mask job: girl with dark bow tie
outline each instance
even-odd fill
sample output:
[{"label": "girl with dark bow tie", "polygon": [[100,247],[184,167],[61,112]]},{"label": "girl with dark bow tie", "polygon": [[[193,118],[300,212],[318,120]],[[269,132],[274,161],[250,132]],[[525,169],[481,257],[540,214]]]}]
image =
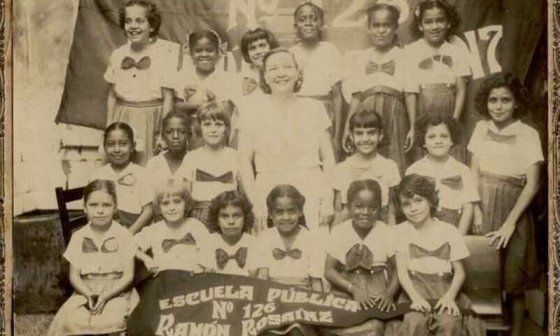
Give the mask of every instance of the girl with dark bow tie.
[{"label": "girl with dark bow tie", "polygon": [[[454,36],[460,23],[460,18],[455,8],[445,0],[424,0],[417,5],[412,14],[413,19],[410,27],[413,34],[418,40],[406,46],[404,50],[408,58],[409,66],[408,80],[417,82],[418,97],[417,120],[426,114],[439,113],[448,115],[457,121],[461,121],[466,100],[467,78],[471,75],[471,71],[468,59],[468,49],[462,40]],[[460,162],[466,163],[466,151],[464,141],[456,144],[451,153]],[[419,150],[415,152],[415,159],[420,159],[423,151]]]},{"label": "girl with dark bow tie", "polygon": [[367,10],[367,26],[372,43],[372,48],[347,53],[345,57],[346,78],[343,82],[343,90],[344,96],[350,105],[345,125],[345,136],[343,140],[343,145],[346,152],[351,153],[352,147],[349,141],[349,118],[358,111],[367,108],[378,111],[383,122],[384,135],[384,141],[380,149],[381,155],[397,162],[401,176],[408,165],[406,153],[412,146],[414,138],[414,127],[418,88],[414,77],[408,75],[403,49],[399,47],[396,32],[399,27],[400,11],[395,1],[379,1]]},{"label": "girl with dark bow tie", "polygon": [[458,228],[462,235],[467,235],[470,231],[473,215],[474,203],[480,202],[480,199],[473,175],[469,167],[455,159],[450,154],[451,148],[460,141],[460,128],[456,121],[447,115],[437,114],[427,114],[417,124],[417,137],[416,144],[427,152],[426,156],[412,164],[406,171],[406,175],[415,174],[426,176],[434,182],[438,191],[439,205],[435,214],[437,218]]},{"label": "girl with dark bow tie", "polygon": [[163,144],[160,138],[161,132],[161,119],[173,109],[173,75],[177,70],[177,65],[179,57],[179,45],[157,38],[162,19],[157,6],[145,0],[128,0],[119,11],[119,23],[128,41],[112,53],[104,78],[110,85],[107,103],[107,124],[117,121],[122,121],[130,124],[138,138],[136,139],[139,153],[138,162],[145,165],[148,160],[153,157]]},{"label": "girl with dark bow tie", "polygon": [[[351,183],[347,193],[349,208],[350,219],[334,227],[330,234],[330,242],[328,246],[325,267],[325,277],[332,284],[335,291],[351,297],[359,303],[364,309],[376,307],[383,311],[389,311],[395,309],[394,298],[399,287],[395,269],[394,247],[396,240],[393,227],[388,226],[380,220],[381,208],[381,186],[374,180],[358,180]],[[386,325],[382,320],[370,319],[361,324],[347,328],[328,330],[328,334],[341,335],[371,335],[386,335],[385,330]]]},{"label": "girl with dark bow tie", "polygon": [[209,244],[202,249],[201,258],[206,269],[223,274],[229,274],[250,276],[249,271],[252,270],[252,260],[255,256],[255,250],[256,238],[250,234],[254,221],[254,217],[252,211],[252,206],[246,196],[237,191],[225,191],[213,199],[210,205],[208,219],[208,228],[214,233]]},{"label": "girl with dark bow tie", "polygon": [[[192,205],[192,200],[186,186],[182,181],[171,180],[158,188],[155,195],[154,204],[155,211],[162,216],[162,220],[148,226],[134,236],[136,242],[139,248],[136,255],[144,264],[149,272],[154,276],[164,270],[182,270],[197,273],[203,270],[200,264],[200,249],[210,243],[210,235],[202,223],[195,219],[186,216]],[[147,250],[152,250],[152,256],[146,255]]]},{"label": "girl with dark bow tie", "polygon": [[47,336],[117,334],[126,330],[126,321],[138,301],[138,294],[130,287],[134,271],[134,256],[136,248],[132,234],[112,219],[117,209],[117,195],[114,182],[106,180],[94,180],[86,186],[84,192],[84,208],[88,221],[86,225],[74,232],[63,257],[69,262],[69,276],[74,292],[62,306],[54,317],[48,332]]},{"label": "girl with dark bow tie", "polygon": [[511,335],[521,335],[524,312],[524,292],[539,286],[539,265],[536,252],[535,225],[529,206],[535,197],[540,185],[541,166],[544,160],[540,139],[537,131],[519,119],[528,110],[527,92],[518,79],[507,73],[498,73],[487,78],[477,93],[476,104],[478,111],[488,119],[478,121],[467,149],[473,154],[471,165],[479,190],[481,198],[480,207],[475,207],[474,226],[477,234],[486,234],[490,243],[500,250],[502,267],[502,286],[512,304],[512,326]]},{"label": "girl with dark bow tie", "polygon": [[434,335],[447,336],[463,335],[476,336],[485,335],[483,322],[472,315],[470,300],[461,291],[466,276],[463,262],[470,254],[463,237],[457,228],[434,217],[439,201],[434,183],[427,177],[415,174],[404,176],[399,185],[398,200],[406,221],[396,227],[397,241],[396,263],[399,282],[404,291],[399,301],[411,302],[411,311],[405,314],[397,335],[408,336]]},{"label": "girl with dark bow tie", "polygon": [[[270,280],[284,284],[306,288],[322,292],[322,284],[321,275],[324,262],[324,254],[318,247],[323,239],[321,232],[311,232],[306,228],[304,213],[305,198],[293,185],[277,185],[270,192],[266,200],[268,212],[268,229],[261,233],[254,251],[254,276],[264,280]],[[295,324],[263,335],[318,335],[314,327],[307,325]]]}]

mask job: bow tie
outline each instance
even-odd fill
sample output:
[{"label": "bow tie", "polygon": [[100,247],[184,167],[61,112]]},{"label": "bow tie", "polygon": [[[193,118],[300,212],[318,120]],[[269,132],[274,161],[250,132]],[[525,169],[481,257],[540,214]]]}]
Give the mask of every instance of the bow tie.
[{"label": "bow tie", "polygon": [[345,270],[350,271],[360,268],[360,267],[366,269],[371,269],[373,262],[373,254],[369,248],[365,245],[361,244],[356,244],[346,253],[346,257]]},{"label": "bow tie", "polygon": [[145,56],[140,59],[141,60],[137,62],[132,58],[127,56],[122,60],[121,67],[122,69],[127,70],[134,67],[140,70],[147,69],[151,64],[151,60],[149,56]]},{"label": "bow tie", "polygon": [[84,236],[82,243],[82,252],[86,253],[90,253],[99,252],[100,249],[104,253],[115,253],[118,249],[118,242],[115,237],[109,238],[102,242],[101,249],[97,247],[92,239]]},{"label": "bow tie", "polygon": [[137,180],[135,176],[131,173],[130,172],[126,174],[117,179],[117,183],[123,185],[128,186],[134,186]]},{"label": "bow tie", "polygon": [[409,253],[411,258],[418,259],[426,257],[434,257],[441,260],[448,261],[450,258],[450,246],[447,242],[438,248],[438,249],[431,251],[411,243],[409,245]]},{"label": "bow tie", "polygon": [[288,249],[285,251],[279,248],[274,248],[272,252],[273,256],[276,260],[282,260],[287,256],[288,256],[293,259],[301,259],[302,255],[302,251],[300,249],[296,248],[292,249]]},{"label": "bow tie", "polygon": [[445,64],[450,67],[454,66],[453,65],[453,61],[451,57],[452,56],[433,55],[435,56],[429,57],[420,62],[419,65],[420,68],[426,70],[431,69],[433,66],[434,62],[439,62]]},{"label": "bow tie", "polygon": [[463,183],[461,175],[452,175],[454,176],[445,177],[440,180],[440,183],[454,190],[458,190],[459,191],[463,189]]},{"label": "bow tie", "polygon": [[216,249],[215,254],[216,260],[216,264],[221,271],[225,266],[229,260],[234,259],[239,267],[242,268],[246,265],[247,251],[247,247],[242,247],[237,250],[235,254],[230,255],[224,250],[220,248]]},{"label": "bow tie", "polygon": [[186,245],[193,245],[197,244],[191,233],[187,233],[183,238],[179,239],[164,239],[161,244],[163,250],[166,254],[173,246],[181,244]]},{"label": "bow tie", "polygon": [[489,140],[500,143],[511,144],[511,145],[515,144],[516,140],[516,135],[514,134],[503,134],[497,133],[490,129],[488,129],[487,132],[484,137],[485,140]]},{"label": "bow tie", "polygon": [[395,65],[393,60],[380,64],[372,61],[369,61],[366,65],[365,70],[365,74],[367,75],[372,74],[376,72],[384,72],[392,76],[394,73],[395,69]]},{"label": "bow tie", "polygon": [[219,176],[215,176],[211,174],[198,169],[197,168],[196,173],[195,180],[201,182],[219,182],[229,184],[227,183],[232,183],[234,182],[233,173],[230,171],[224,174]]}]

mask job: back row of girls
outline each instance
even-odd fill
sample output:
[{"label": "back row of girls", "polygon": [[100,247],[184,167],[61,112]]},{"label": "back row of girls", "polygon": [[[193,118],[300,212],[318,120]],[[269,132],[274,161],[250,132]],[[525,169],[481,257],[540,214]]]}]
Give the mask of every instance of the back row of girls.
[{"label": "back row of girls", "polygon": [[[402,175],[410,163],[410,158],[418,159],[422,152],[406,155],[413,145],[416,119],[428,113],[443,113],[460,121],[465,103],[466,85],[470,70],[466,57],[466,50],[453,35],[459,23],[459,18],[454,8],[444,0],[422,1],[413,12],[412,31],[418,40],[402,49],[399,45],[396,32],[399,27],[400,9],[389,2],[380,1],[367,10],[367,22],[372,44],[370,49],[347,52],[343,57],[335,45],[322,39],[325,12],[312,2],[305,2],[294,10],[294,25],[299,41],[289,49],[295,58],[301,80],[298,96],[320,101],[328,111],[330,130],[337,160],[344,157],[342,146],[349,153],[348,118],[361,106],[375,107],[383,116],[386,141],[381,153],[396,162]],[[242,38],[240,47],[244,61],[240,75],[225,70],[221,53],[221,40],[218,34],[210,30],[195,31],[189,35],[188,46],[190,57],[179,57],[180,49],[176,44],[157,38],[162,19],[156,6],[144,0],[131,0],[122,7],[119,18],[129,42],[113,52],[104,78],[112,85],[108,99],[108,124],[117,121],[128,122],[135,130],[138,148],[142,155],[141,162],[146,163],[163,144],[161,140],[161,118],[174,108],[183,111],[195,121],[197,108],[212,100],[229,107],[234,127],[230,139],[234,145],[238,115],[247,113],[240,105],[255,93],[262,93],[267,83],[263,81],[262,57],[268,51],[279,46],[274,34],[261,27],[248,32]],[[464,142],[459,142],[452,153],[459,161],[466,162]],[[191,126],[189,147],[193,149],[200,146],[201,142]],[[349,104],[348,113],[343,113],[343,99]]]}]

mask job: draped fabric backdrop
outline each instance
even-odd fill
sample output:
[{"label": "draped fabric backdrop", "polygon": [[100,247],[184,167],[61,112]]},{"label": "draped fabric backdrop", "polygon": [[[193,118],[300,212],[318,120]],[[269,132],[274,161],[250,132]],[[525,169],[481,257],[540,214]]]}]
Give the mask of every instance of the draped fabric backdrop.
[{"label": "draped fabric backdrop", "polygon": [[[470,82],[464,123],[470,130],[478,119],[472,103],[475,91],[484,77],[502,69],[514,72],[521,78],[525,78],[541,35],[546,32],[546,0],[449,0],[462,17],[458,42],[467,44],[474,79]],[[106,121],[106,99],[109,85],[102,79],[110,54],[116,48],[127,41],[118,23],[118,9],[126,0],[80,0],[78,14],[66,77],[64,92],[56,121],[102,129]],[[228,53],[226,65],[230,71],[240,70],[241,57],[238,45],[244,32],[257,26],[266,27],[276,34],[282,45],[290,45],[294,42],[293,10],[302,0],[155,0],[163,16],[163,22],[160,32],[162,38],[182,44],[187,42],[188,33],[198,29],[211,28],[218,32],[227,44]],[[325,11],[325,40],[331,41],[344,51],[366,48],[370,46],[367,35],[365,10],[378,0],[315,0]],[[404,45],[413,42],[409,27],[415,7],[420,0],[393,0],[401,9],[401,25],[398,32],[400,42]]]}]

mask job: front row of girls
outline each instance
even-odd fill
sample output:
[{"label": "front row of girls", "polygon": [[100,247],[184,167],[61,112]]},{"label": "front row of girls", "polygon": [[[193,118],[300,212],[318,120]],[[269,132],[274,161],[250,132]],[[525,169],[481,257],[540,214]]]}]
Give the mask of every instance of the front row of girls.
[{"label": "front row of girls", "polygon": [[[456,335],[463,327],[460,310],[468,308],[468,301],[460,292],[465,276],[462,260],[470,254],[458,229],[433,217],[438,203],[435,186],[428,178],[418,175],[408,175],[398,185],[398,202],[407,220],[396,227],[386,225],[381,219],[381,188],[375,180],[355,180],[349,187],[347,195],[350,219],[334,228],[328,244],[320,249],[307,227],[303,213],[306,198],[292,185],[278,185],[271,191],[266,200],[269,216],[269,229],[262,234],[267,238],[257,240],[249,234],[253,221],[251,204],[244,195],[236,191],[225,191],[212,200],[209,216],[211,233],[198,219],[185,217],[192,203],[186,184],[171,180],[159,189],[154,200],[154,209],[164,219],[143,229],[134,235],[112,219],[118,205],[114,182],[96,179],[85,188],[84,209],[88,218],[88,224],[73,234],[64,256],[70,263],[70,280],[75,292],[55,316],[48,335],[112,333],[124,330],[127,318],[137,301],[137,293],[131,287],[135,255],[154,276],[165,270],[182,270],[194,273],[211,272],[251,276],[318,291],[323,291],[323,275],[332,285],[334,290],[355,300],[364,307],[377,307],[385,311],[395,309],[395,302],[411,301],[413,311],[404,315],[403,323],[394,328],[402,335],[420,335],[428,332],[427,328],[439,335]],[[373,319],[352,327],[325,331],[335,335],[384,335],[385,322]],[[291,333],[297,328],[306,335],[318,334],[313,326],[295,325],[277,332]],[[402,286],[403,292],[397,295]]]}]

